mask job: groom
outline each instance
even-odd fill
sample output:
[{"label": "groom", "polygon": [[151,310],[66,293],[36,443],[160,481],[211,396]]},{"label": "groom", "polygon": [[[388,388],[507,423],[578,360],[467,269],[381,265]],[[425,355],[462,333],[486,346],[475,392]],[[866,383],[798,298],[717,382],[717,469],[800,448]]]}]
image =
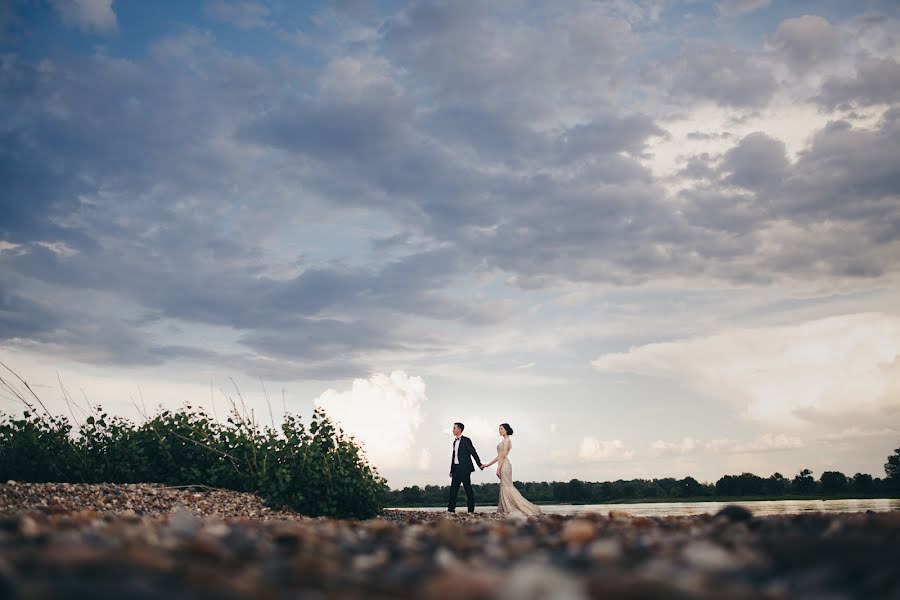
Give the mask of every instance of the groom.
[{"label": "groom", "polygon": [[475,470],[471,460],[474,459],[479,468],[484,469],[480,459],[470,439],[462,435],[464,424],[458,422],[453,425],[454,438],[451,459],[450,475],[451,479],[448,512],[454,513],[456,506],[460,483],[463,485],[467,498],[468,513],[474,513],[475,505],[475,500],[471,482],[471,473]]}]

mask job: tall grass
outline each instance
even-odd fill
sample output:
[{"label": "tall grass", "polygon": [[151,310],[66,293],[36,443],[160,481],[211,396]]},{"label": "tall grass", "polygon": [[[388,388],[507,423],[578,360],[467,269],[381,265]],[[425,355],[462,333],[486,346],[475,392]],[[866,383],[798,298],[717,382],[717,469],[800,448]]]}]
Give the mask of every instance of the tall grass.
[{"label": "tall grass", "polygon": [[368,518],[382,511],[388,489],[385,481],[367,461],[356,441],[335,425],[321,409],[315,410],[307,426],[299,416],[287,414],[278,428],[270,414],[270,426],[260,426],[241,400],[242,411],[233,401],[226,423],[217,422],[202,409],[189,405],[177,410],[163,410],[150,417],[144,411],[141,423],[105,413],[100,406],[82,407],[64,392],[71,418],[50,413],[27,383],[1,362],[0,395],[23,405],[21,416],[0,413],[0,481],[111,483],[155,482],[170,485],[200,485],[260,493],[273,507],[285,507],[307,515],[346,518]]}]

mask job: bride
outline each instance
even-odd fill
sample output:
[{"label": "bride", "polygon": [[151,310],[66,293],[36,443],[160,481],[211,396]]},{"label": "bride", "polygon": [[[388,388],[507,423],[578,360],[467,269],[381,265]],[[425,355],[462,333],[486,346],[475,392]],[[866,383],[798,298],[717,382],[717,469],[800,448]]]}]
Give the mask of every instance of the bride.
[{"label": "bride", "polygon": [[526,500],[514,486],[512,476],[512,465],[508,458],[511,447],[510,437],[514,432],[508,423],[504,423],[499,426],[499,433],[502,439],[497,447],[498,456],[482,467],[486,468],[499,462],[496,473],[500,481],[498,512],[503,515],[513,515],[536,516],[541,514],[540,508]]}]

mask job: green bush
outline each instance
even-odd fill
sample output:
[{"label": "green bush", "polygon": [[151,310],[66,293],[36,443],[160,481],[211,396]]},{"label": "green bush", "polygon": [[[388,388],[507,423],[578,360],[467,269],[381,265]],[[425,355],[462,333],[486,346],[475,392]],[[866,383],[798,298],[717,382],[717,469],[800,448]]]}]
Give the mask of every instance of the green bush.
[{"label": "green bush", "polygon": [[287,415],[280,429],[262,428],[235,412],[222,425],[200,410],[188,406],[178,411],[165,410],[139,424],[97,410],[74,432],[67,418],[51,416],[41,417],[28,410],[22,418],[0,414],[0,481],[112,483],[154,482],[169,485],[202,485],[259,493],[273,506],[286,507],[306,515],[348,518],[369,518],[382,510],[388,489],[385,481],[365,459],[355,440],[336,427],[322,410],[315,411],[307,429],[298,416]]}]

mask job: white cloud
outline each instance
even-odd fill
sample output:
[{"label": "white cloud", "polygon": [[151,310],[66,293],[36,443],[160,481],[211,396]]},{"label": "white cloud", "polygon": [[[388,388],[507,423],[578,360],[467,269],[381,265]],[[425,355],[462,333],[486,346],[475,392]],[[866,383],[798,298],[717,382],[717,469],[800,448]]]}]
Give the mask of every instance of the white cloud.
[{"label": "white cloud", "polygon": [[636,453],[632,450],[627,450],[621,440],[600,440],[586,435],[582,440],[578,454],[579,458],[588,462],[594,462],[620,460],[629,460],[633,458]]},{"label": "white cloud", "polygon": [[[71,257],[78,253],[78,251],[70,247],[63,242],[52,242],[41,241],[35,243],[49,250],[60,257]],[[0,250],[2,250],[1,246]]]},{"label": "white cloud", "polygon": [[840,37],[837,29],[830,24],[828,20],[820,16],[805,15],[800,17],[788,19],[781,22],[776,32],[768,37],[768,41],[776,52],[783,55],[794,69],[803,72],[807,71],[821,63],[840,56],[842,50]]},{"label": "white cloud", "polygon": [[661,454],[677,454],[682,455],[702,452],[712,454],[733,454],[778,451],[801,448],[805,445],[800,438],[783,434],[765,433],[748,442],[740,442],[726,438],[713,439],[705,441],[691,437],[685,437],[680,440],[668,442],[663,440],[657,440],[651,444],[651,448]]},{"label": "white cloud", "polygon": [[217,0],[213,2],[208,2],[205,7],[205,12],[215,18],[232,24],[242,29],[249,29],[265,28],[269,26],[268,18],[270,11],[266,6],[251,1],[230,2],[222,0]]},{"label": "white cloud", "polygon": [[785,424],[844,414],[876,414],[897,403],[896,391],[900,389],[900,317],[877,312],[831,317],[799,324],[751,329],[736,329],[705,337],[639,346],[624,352],[603,355],[591,363],[596,369],[609,372],[626,372],[679,380],[710,398],[732,405],[746,419]]},{"label": "white cloud", "polygon": [[900,436],[900,430],[892,428],[870,428],[858,426],[854,426],[838,432],[821,435],[819,439],[823,441],[840,441],[855,440],[875,437]]},{"label": "white cloud", "polygon": [[766,7],[770,4],[770,0],[722,0],[719,4],[719,11],[720,15],[728,17],[750,13]]},{"label": "white cloud", "polygon": [[431,465],[431,460],[432,456],[431,452],[427,449],[422,449],[417,460],[419,469],[424,471],[429,469]]},{"label": "white cloud", "polygon": [[[486,417],[469,415],[460,421],[465,425],[464,435],[472,439],[477,448],[479,442],[484,443],[499,437],[498,430],[499,422],[489,421]],[[452,436],[452,423],[451,422],[443,432],[448,436]]]},{"label": "white cloud", "polygon": [[405,466],[413,462],[424,469],[430,465],[430,453],[415,451],[416,433],[423,420],[422,411],[427,399],[424,381],[419,377],[412,377],[401,371],[394,371],[390,375],[376,374],[368,379],[355,379],[350,390],[339,392],[333,389],[327,390],[315,400],[315,405],[322,408],[348,433],[352,434],[361,442],[370,461],[379,469]]},{"label": "white cloud", "polygon": [[68,25],[74,26],[86,31],[107,32],[116,31],[118,27],[115,13],[112,6],[114,0],[51,0],[53,5],[60,14],[64,22]]},{"label": "white cloud", "polygon": [[804,443],[800,438],[783,434],[778,434],[766,433],[752,441],[745,443],[739,443],[729,448],[727,452],[734,453],[739,453],[762,452],[795,449],[804,447]]}]

